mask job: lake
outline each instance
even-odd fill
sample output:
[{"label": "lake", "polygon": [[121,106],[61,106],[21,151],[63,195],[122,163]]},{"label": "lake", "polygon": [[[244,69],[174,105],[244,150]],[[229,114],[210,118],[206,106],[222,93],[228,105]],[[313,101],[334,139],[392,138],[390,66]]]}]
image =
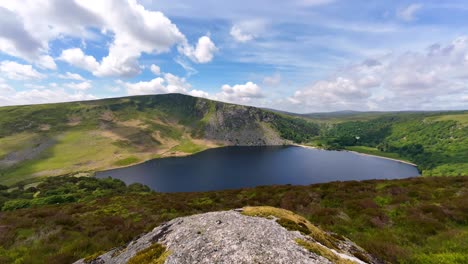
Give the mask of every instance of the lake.
[{"label": "lake", "polygon": [[228,147],[212,149],[190,156],[184,157],[155,159],[147,162],[129,167],[99,172],[95,175],[99,178],[113,177],[121,180],[128,184],[137,182],[147,185],[154,190],[160,192],[191,192],[232,189],[265,185],[282,185],[286,184],[299,185],[305,185],[335,181],[365,180],[372,179],[395,179],[406,178],[420,175],[416,167],[396,161],[342,151],[329,151],[292,146],[282,146],[278,147]]}]

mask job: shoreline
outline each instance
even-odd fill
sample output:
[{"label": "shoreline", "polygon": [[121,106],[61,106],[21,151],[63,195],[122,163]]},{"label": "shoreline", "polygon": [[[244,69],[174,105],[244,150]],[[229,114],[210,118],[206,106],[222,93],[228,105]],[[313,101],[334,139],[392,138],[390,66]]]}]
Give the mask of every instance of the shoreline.
[{"label": "shoreline", "polygon": [[[402,163],[413,166],[417,168],[418,166],[419,165],[406,161],[397,159],[381,156],[365,153],[349,150],[344,149],[342,150],[334,150],[337,151],[341,151],[353,153],[364,156],[367,156],[379,158],[383,159],[390,160]],[[291,145],[305,148],[322,150],[326,150],[326,149],[310,146],[298,144],[293,144]]]}]

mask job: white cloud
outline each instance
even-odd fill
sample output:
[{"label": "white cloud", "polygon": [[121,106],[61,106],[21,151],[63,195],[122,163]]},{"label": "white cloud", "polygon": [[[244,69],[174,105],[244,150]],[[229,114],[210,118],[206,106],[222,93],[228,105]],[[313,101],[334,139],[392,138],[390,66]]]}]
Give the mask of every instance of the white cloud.
[{"label": "white cloud", "polygon": [[64,74],[59,75],[59,78],[64,79],[74,80],[79,81],[85,81],[86,79],[80,75],[76,73],[67,72]]},{"label": "white cloud", "polygon": [[0,64],[0,73],[6,77],[7,78],[14,80],[23,80],[40,79],[45,78],[45,76],[37,71],[30,65],[19,64],[19,63],[12,61],[2,61]]},{"label": "white cloud", "polygon": [[181,78],[177,76],[168,73],[164,75],[164,78],[158,77],[146,82],[142,81],[136,83],[132,83],[124,82],[120,81],[119,84],[124,86],[127,90],[127,94],[132,95],[158,94],[171,93],[182,93],[186,94],[190,92],[191,86],[186,80],[185,78]]},{"label": "white cloud", "polygon": [[[163,13],[149,10],[135,0],[102,0],[98,1],[78,0],[72,1],[52,0],[48,1],[40,0],[27,0],[23,1],[1,1],[0,6],[0,24],[5,25],[0,30],[0,51],[25,59],[47,69],[57,69],[54,61],[48,54],[49,42],[58,38],[73,37],[84,39],[94,39],[96,35],[91,29],[100,29],[101,33],[112,39],[107,55],[100,61],[77,48],[65,50],[60,58],[74,66],[82,68],[91,72],[96,76],[101,77],[117,76],[128,77],[134,76],[142,72],[138,60],[142,53],[157,54],[169,51],[174,45],[189,46],[186,38],[179,30]],[[216,48],[208,37],[202,37],[196,46],[187,56],[199,63],[205,63],[211,61]]]},{"label": "white cloud", "polygon": [[150,67],[151,72],[154,74],[159,76],[161,73],[160,67],[156,65],[152,64]]},{"label": "white cloud", "polygon": [[256,84],[252,82],[248,82],[245,84],[239,84],[232,86],[226,84],[221,87],[221,92],[218,93],[212,98],[217,100],[236,103],[246,103],[246,104],[250,103],[254,99],[258,99],[266,96],[262,93],[261,87]]},{"label": "white cloud", "polygon": [[69,49],[63,50],[59,58],[59,60],[65,61],[66,62],[73,66],[84,69],[88,71],[92,72],[96,71],[99,67],[100,66],[99,64],[94,57],[86,55],[84,53],[81,49],[77,48],[71,48],[73,49]]},{"label": "white cloud", "polygon": [[187,44],[183,45],[179,50],[188,57],[194,62],[199,63],[206,63],[211,62],[214,56],[214,53],[218,51],[218,49],[208,36],[204,36],[200,38],[199,38],[198,42],[195,48]]},{"label": "white cloud", "polygon": [[273,86],[271,87],[278,86],[281,82],[281,75],[278,73],[273,74],[275,75],[270,76],[266,76],[263,80],[263,84],[269,86]]},{"label": "white cloud", "polygon": [[306,111],[319,111],[355,109],[365,110],[372,109],[388,110],[403,109],[440,109],[448,106],[456,108],[463,106],[462,98],[468,90],[468,62],[466,58],[468,51],[468,37],[459,37],[447,45],[433,44],[424,52],[407,52],[400,54],[389,54],[348,66],[335,74],[336,76],[326,80],[322,80],[297,91],[287,100],[295,105],[295,109],[309,109]]},{"label": "white cloud", "polygon": [[254,36],[250,34],[246,33],[243,32],[241,28],[237,25],[234,25],[231,29],[230,34],[237,42],[241,42],[242,43],[247,42],[254,39]]},{"label": "white cloud", "polygon": [[182,67],[186,72],[187,76],[190,76],[198,73],[198,71],[194,68],[192,66],[188,60],[180,56],[177,57],[173,60]]},{"label": "white cloud", "polygon": [[83,81],[85,82],[75,83],[71,83],[65,84],[65,86],[71,89],[80,91],[84,91],[89,89],[92,88],[92,85],[90,81]]},{"label": "white cloud", "polygon": [[210,97],[209,93],[205,92],[206,91],[196,90],[191,90],[188,94],[192,96],[199,97],[207,98],[210,99]]},{"label": "white cloud", "polygon": [[9,93],[13,92],[14,90],[11,86],[6,83],[5,82],[1,77],[0,80],[0,94]]},{"label": "white cloud", "polygon": [[423,7],[421,4],[412,4],[402,9],[397,12],[397,17],[403,20],[408,22],[414,20],[415,18],[416,13]]},{"label": "white cloud", "polygon": [[252,40],[256,38],[265,31],[267,25],[266,21],[262,20],[246,20],[248,21],[244,21],[234,24],[232,27],[230,31],[230,35],[233,37],[236,42],[244,43]]},{"label": "white cloud", "polygon": [[98,99],[94,95],[88,94],[81,92],[69,93],[62,89],[32,89],[34,90],[18,91],[12,91],[7,94],[0,94],[0,105],[13,105],[36,104],[46,103],[63,102],[74,101],[91,100]]},{"label": "white cloud", "polygon": [[57,66],[54,60],[51,56],[47,55],[43,55],[39,57],[36,63],[38,67],[44,68],[45,69],[56,70],[57,68]]},{"label": "white cloud", "polygon": [[293,97],[289,98],[290,101],[295,104],[299,104],[303,106],[310,107],[320,108],[324,110],[339,109],[355,109],[361,107],[369,97],[370,93],[360,87],[352,80],[341,77],[327,81],[319,81],[308,87],[299,91],[296,91]]}]

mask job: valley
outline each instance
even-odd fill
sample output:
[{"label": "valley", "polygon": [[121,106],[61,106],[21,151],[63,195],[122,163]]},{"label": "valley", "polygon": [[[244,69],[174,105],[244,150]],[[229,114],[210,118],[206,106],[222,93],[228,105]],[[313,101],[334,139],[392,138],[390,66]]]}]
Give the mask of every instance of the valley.
[{"label": "valley", "polygon": [[[254,206],[270,206],[289,210],[303,217],[325,232],[347,237],[381,261],[393,263],[461,263],[466,261],[467,211],[466,205],[468,165],[468,141],[467,111],[449,112],[341,113],[305,115],[288,114],[251,107],[229,104],[178,94],[167,94],[56,104],[4,107],[0,109],[0,262],[37,263],[70,263],[82,258],[94,259],[112,248],[122,246],[162,223],[182,216]],[[156,159],[150,162],[174,163],[167,158],[192,155],[193,165],[173,166],[187,179],[183,180],[173,176],[174,193],[154,192],[137,179],[147,177],[133,165]],[[275,158],[271,151],[257,152],[262,147],[275,146],[280,149],[322,153],[324,158],[291,155],[290,160]],[[331,174],[318,184],[306,185],[314,182],[291,182],[293,178],[279,178],[299,170],[296,178],[302,180],[312,176],[327,163],[333,166],[327,170]],[[92,177],[109,169],[121,167],[128,185],[118,179]],[[369,180],[395,173],[395,178],[417,176],[416,169],[397,160],[416,164],[423,177],[386,180]],[[245,158],[254,163],[246,167],[252,168],[263,163],[277,165],[261,167],[245,180],[236,174],[249,175],[252,171],[238,170],[246,164]],[[195,192],[200,180],[208,176],[213,178],[200,181],[221,185],[213,189],[202,187],[198,190],[215,190],[208,192]],[[231,154],[225,157],[215,153],[237,146],[242,154],[235,160]],[[343,261],[302,241],[298,245],[306,246],[316,254],[324,254],[333,261]],[[362,174],[367,159],[375,160],[375,171],[366,169],[369,175]],[[393,166],[404,166],[415,171],[403,176]],[[388,160],[333,150],[343,150],[392,159]],[[352,157],[348,165],[336,162],[347,156]],[[192,180],[189,175],[201,167],[200,174]],[[229,168],[231,174],[215,169],[219,166]],[[262,180],[251,185],[244,185],[256,177]],[[208,155],[207,164],[199,160],[200,156]],[[168,186],[163,180],[151,187]],[[157,165],[167,174],[171,169]],[[190,187],[186,192],[180,192],[185,184]],[[242,181],[231,186],[233,178]],[[244,188],[264,184],[273,186]],[[289,183],[307,186],[279,185]],[[304,167],[300,162],[306,162],[310,167]]]},{"label": "valley", "polygon": [[302,144],[328,149],[346,149],[363,153],[403,160],[415,163],[425,176],[464,175],[468,173],[468,139],[467,112],[402,112],[390,113],[372,112],[368,113],[352,112],[325,114],[295,115],[224,103],[178,94],[142,96],[69,103],[7,107],[0,107],[0,183],[10,185],[20,182],[26,184],[39,181],[45,177],[71,174],[92,175],[97,171],[133,165],[155,158],[191,155],[207,149],[225,146],[248,146]]}]

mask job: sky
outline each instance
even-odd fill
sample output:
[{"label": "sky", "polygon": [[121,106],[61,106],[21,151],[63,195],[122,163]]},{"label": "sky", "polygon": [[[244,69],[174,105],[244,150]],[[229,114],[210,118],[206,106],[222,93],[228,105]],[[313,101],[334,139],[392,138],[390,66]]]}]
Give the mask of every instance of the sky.
[{"label": "sky", "polygon": [[238,0],[234,1],[204,0],[0,0],[0,106],[60,102],[149,94],[180,93],[228,102],[302,113],[350,110],[373,111],[422,110],[447,110],[468,109],[468,0],[439,1],[435,0],[414,1],[390,0]]}]

